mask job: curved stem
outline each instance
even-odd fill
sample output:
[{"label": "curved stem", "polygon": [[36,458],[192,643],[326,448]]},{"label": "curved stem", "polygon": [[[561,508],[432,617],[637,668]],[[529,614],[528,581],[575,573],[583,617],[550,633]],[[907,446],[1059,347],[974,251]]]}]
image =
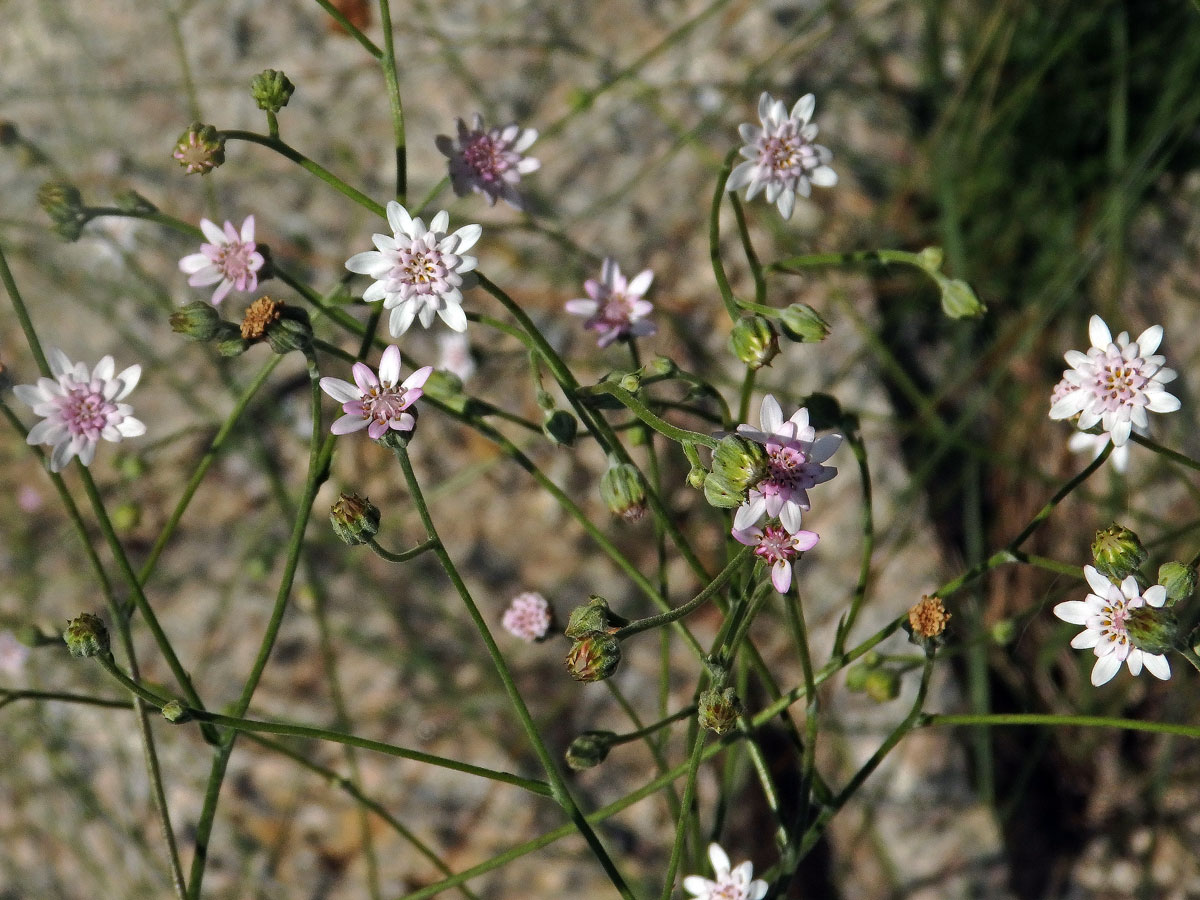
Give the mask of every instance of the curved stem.
[{"label": "curved stem", "polygon": [[377,555],[390,562],[400,563],[413,559],[430,550],[434,549],[440,543],[435,539],[430,539],[406,551],[394,552],[380,546],[374,538],[370,538],[367,543]]},{"label": "curved stem", "polygon": [[754,548],[747,546],[740,549],[721,572],[702,590],[691,600],[662,614],[635,621],[617,630],[614,636],[619,640],[623,640],[637,633],[682,619],[713,597],[730,579]]},{"label": "curved stem", "polygon": [[720,250],[720,233],[719,222],[721,205],[726,191],[725,186],[735,161],[739,155],[739,150],[735,148],[729,151],[718,174],[709,216],[709,253],[715,279],[723,301],[731,320],[735,322],[741,316],[722,262]]},{"label": "curved stem", "polygon": [[719,442],[709,435],[680,428],[665,421],[652,412],[633,394],[620,387],[616,382],[604,381],[592,386],[581,388],[580,393],[586,395],[608,394],[617,399],[647,425],[670,439],[680,443],[701,444],[711,449],[715,449]]}]

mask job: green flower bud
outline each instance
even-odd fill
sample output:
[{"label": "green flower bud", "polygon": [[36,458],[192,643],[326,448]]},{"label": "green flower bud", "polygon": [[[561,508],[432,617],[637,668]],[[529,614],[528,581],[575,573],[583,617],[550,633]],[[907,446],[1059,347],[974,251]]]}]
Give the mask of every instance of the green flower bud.
[{"label": "green flower bud", "polygon": [[690,470],[686,478],[687,484],[691,487],[697,489],[702,489],[709,472],[700,465],[693,465]]},{"label": "green flower bud", "polygon": [[164,718],[173,724],[182,724],[190,721],[192,717],[183,705],[177,700],[172,700],[162,707],[161,712]]},{"label": "green flower bud", "polygon": [[660,379],[672,375],[677,371],[677,367],[673,360],[662,356],[657,356],[643,367],[643,373],[645,377]]},{"label": "green flower bud", "polygon": [[948,317],[955,319],[963,318],[980,317],[986,312],[986,307],[977,297],[968,283],[962,280],[939,277],[938,282],[941,293],[941,303],[943,311]]},{"label": "green flower bud", "polygon": [[313,331],[307,311],[298,307],[279,304],[282,308],[279,318],[267,325],[265,333],[266,340],[273,352],[282,355],[294,351],[304,351],[312,345]]},{"label": "green flower bud", "polygon": [[294,85],[282,71],[267,69],[252,78],[251,85],[251,95],[260,109],[273,113],[278,113],[283,107],[287,105],[295,89]]},{"label": "green flower bud", "polygon": [[581,682],[593,682],[606,679],[614,673],[620,661],[621,655],[620,642],[614,635],[604,633],[594,632],[575,641],[565,659],[565,663],[569,672],[574,679]]},{"label": "green flower bud", "polygon": [[169,321],[172,331],[180,334],[190,341],[203,342],[219,339],[227,339],[239,334],[237,326],[223,320],[218,310],[206,301],[194,301],[170,314]]},{"label": "green flower bud", "polygon": [[97,616],[87,613],[82,613],[77,618],[70,620],[63,634],[64,639],[72,656],[86,658],[108,653],[110,646],[107,630],[102,620]]},{"label": "green flower bud", "polygon": [[621,619],[612,613],[606,599],[596,595],[590,595],[588,605],[578,607],[572,611],[569,617],[567,626],[564,631],[565,636],[572,639],[577,639],[594,632],[607,632],[616,620]]},{"label": "green flower bud", "polygon": [[1108,528],[1098,531],[1092,549],[1095,568],[1115,583],[1121,582],[1124,578],[1138,570],[1149,558],[1136,533],[1114,522]]},{"label": "green flower bud", "polygon": [[991,640],[999,646],[1005,646],[1011,643],[1016,636],[1017,631],[1016,626],[1012,619],[1004,619],[997,622],[991,626],[990,633]]},{"label": "green flower bud", "polygon": [[149,214],[158,211],[156,206],[136,191],[131,189],[126,189],[118,193],[114,198],[117,206],[124,211],[139,214]]},{"label": "green flower bud", "polygon": [[1172,610],[1145,605],[1129,610],[1125,624],[1130,640],[1135,647],[1149,654],[1163,654],[1176,648],[1179,644],[1178,625]]},{"label": "green flower bud", "polygon": [[600,485],[601,496],[607,507],[613,514],[630,521],[637,521],[643,517],[647,509],[645,485],[641,475],[636,467],[627,463],[612,463],[603,476]]},{"label": "green flower bud", "polygon": [[89,217],[80,192],[74,185],[63,181],[52,181],[42,184],[37,193],[37,201],[52,221],[52,231],[68,242],[78,240]]},{"label": "green flower bud", "polygon": [[578,429],[578,423],[574,416],[565,410],[556,409],[546,413],[542,423],[543,432],[555,443],[561,446],[570,446],[574,443]]},{"label": "green flower bud", "polygon": [[238,356],[246,352],[253,343],[243,339],[236,332],[228,337],[223,337],[217,341],[216,347],[219,354],[224,357],[229,358]]},{"label": "green flower bud", "polygon": [[128,532],[140,525],[141,517],[141,507],[136,503],[130,501],[121,503],[114,508],[110,518],[115,529],[120,532]]},{"label": "green flower bud", "polygon": [[900,691],[900,677],[898,673],[891,669],[881,667],[870,670],[866,677],[863,689],[867,696],[879,703],[887,702],[896,698]]},{"label": "green flower bud", "polygon": [[737,490],[726,479],[709,472],[704,479],[702,485],[706,501],[711,505],[718,508],[729,509],[736,508],[747,500],[747,489]]},{"label": "green flower bud", "polygon": [[345,543],[352,546],[366,543],[378,534],[381,513],[369,500],[352,493],[342,493],[330,509],[330,521],[335,534]]},{"label": "green flower bud", "polygon": [[754,486],[764,478],[768,472],[768,459],[764,446],[736,435],[727,435],[722,438],[713,454],[711,477],[716,476],[732,491],[743,492]]},{"label": "green flower bud", "polygon": [[1167,588],[1167,606],[1172,606],[1176,603],[1189,598],[1194,593],[1197,583],[1197,572],[1195,568],[1176,561],[1170,561],[1160,566],[1158,573],[1158,583]]},{"label": "green flower bud", "polygon": [[944,251],[939,247],[927,247],[918,254],[919,265],[928,272],[933,273],[940,273],[944,259]]},{"label": "green flower bud", "polygon": [[565,758],[569,767],[574,770],[579,771],[596,766],[603,762],[616,742],[617,735],[610,731],[586,731],[575,738],[571,743],[565,753]]},{"label": "green flower bud", "polygon": [[769,364],[779,351],[778,335],[770,320],[760,315],[747,315],[739,319],[734,325],[729,341],[730,351],[742,362],[752,369],[758,369]]},{"label": "green flower bud", "polygon": [[863,663],[853,666],[847,671],[846,686],[852,692],[859,693],[865,690],[868,677],[873,670],[872,666]]},{"label": "green flower bud", "polygon": [[627,392],[632,394],[637,392],[641,386],[641,375],[636,372],[623,374],[618,383],[620,388]]},{"label": "green flower bud", "polygon": [[812,307],[802,303],[793,303],[782,311],[780,318],[783,333],[792,340],[801,343],[814,343],[823,341],[830,331],[830,327],[825,321]]},{"label": "green flower bud", "polygon": [[225,139],[213,126],[195,122],[179,136],[171,155],[185,170],[185,174],[207,174],[225,162]]},{"label": "green flower bud", "polygon": [[702,727],[719,735],[723,734],[733,727],[742,711],[742,704],[733,688],[728,687],[721,689],[710,689],[702,692],[698,700],[698,722]]}]

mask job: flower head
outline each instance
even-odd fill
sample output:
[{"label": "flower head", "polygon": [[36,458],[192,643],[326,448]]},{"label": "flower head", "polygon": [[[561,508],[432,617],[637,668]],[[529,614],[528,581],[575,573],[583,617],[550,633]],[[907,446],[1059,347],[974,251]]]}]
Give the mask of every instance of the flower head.
[{"label": "flower head", "polygon": [[345,414],[331,425],[332,433],[341,435],[367,428],[371,439],[378,440],[390,430],[410,433],[416,425],[416,417],[407,411],[423,394],[422,386],[434,369],[430,366],[421,367],[400,384],[401,355],[397,346],[391,345],[382,354],[378,375],[362,362],[356,362],[352,368],[355,385],[335,377],[323,377],[320,381],[320,388],[340,403]]},{"label": "flower head", "polygon": [[382,300],[385,308],[391,310],[389,326],[392,335],[398,337],[406,332],[416,317],[427,329],[437,314],[453,331],[466,331],[467,320],[462,308],[463,290],[475,284],[476,257],[461,255],[475,245],[483,231],[479,225],[468,225],[448,234],[449,216],[443,211],[436,214],[427,229],[422,219],[414,219],[400,203],[391,200],[387,206],[387,218],[394,235],[375,234],[372,239],[377,249],[355,254],[345,264],[349,271],[370,276],[374,281],[363,294],[364,301],[371,302]]},{"label": "flower head", "polygon": [[521,155],[537,140],[538,132],[532,129],[522,129],[517,123],[485,130],[481,116],[475,114],[470,130],[461,118],[457,120],[457,140],[443,134],[436,137],[436,146],[449,160],[449,172],[455,194],[461,197],[473,191],[484,195],[491,207],[500,198],[519,210],[525,209],[524,198],[514,189],[522,175],[531,173],[541,168],[538,159]]},{"label": "flower head", "polygon": [[709,847],[709,858],[716,877],[715,882],[698,875],[687,876],[683,882],[684,889],[698,900],[761,900],[767,894],[768,884],[760,879],[752,880],[753,866],[750,861],[744,861],[732,870],[728,855],[718,844],[712,843]]},{"label": "flower head", "polygon": [[653,272],[646,268],[630,281],[623,276],[616,262],[610,258],[604,258],[600,280],[588,279],[584,285],[588,298],[572,299],[565,304],[566,312],[588,317],[583,327],[599,332],[598,346],[604,348],[621,337],[653,335],[657,327],[645,318],[653,309],[653,305],[642,297],[653,281]]},{"label": "flower head", "polygon": [[740,152],[747,159],[733,169],[726,183],[726,191],[735,191],[748,185],[746,199],[751,200],[763,189],[768,203],[776,203],[784,219],[789,219],[793,211],[796,193],[806,197],[810,196],[812,185],[831,187],[837,184],[837,174],[827,164],[833,156],[826,147],[812,143],[819,129],[810,120],[815,107],[815,97],[808,93],[797,101],[789,115],[783,102],[764,92],[760,98],[758,109],[761,128],[748,123],[739,126],[739,133],[746,143]]},{"label": "flower head", "polygon": [[186,256],[179,261],[180,270],[190,275],[187,283],[192,286],[218,285],[211,298],[212,305],[218,305],[233,288],[244,293],[254,291],[258,284],[258,273],[265,261],[254,240],[255,226],[254,215],[249,215],[244,221],[239,232],[230,221],[226,221],[223,230],[207,219],[201,219],[200,228],[209,242],[202,244],[200,252]]},{"label": "flower head", "polygon": [[1165,586],[1156,585],[1141,592],[1134,576],[1127,576],[1118,587],[1093,566],[1084,566],[1084,574],[1092,590],[1083,601],[1068,601],[1056,605],[1053,611],[1057,617],[1072,624],[1083,625],[1085,629],[1071,641],[1071,646],[1078,649],[1093,649],[1097,659],[1091,674],[1091,683],[1096,686],[1108,683],[1125,662],[1131,674],[1138,675],[1144,666],[1155,677],[1166,681],[1170,676],[1170,667],[1165,655],[1138,650],[1130,638],[1128,623],[1133,611],[1144,606],[1163,607],[1167,596]]},{"label": "flower head", "polygon": [[746,530],[765,515],[779,518],[786,530],[795,533],[800,527],[802,511],[811,508],[807,489],[836,477],[837,469],[823,464],[839,447],[842,439],[840,435],[826,435],[818,439],[815,430],[809,423],[809,411],[802,406],[785,422],[779,403],[769,393],[763,399],[760,410],[760,430],[744,424],[738,426],[737,433],[745,438],[763,445],[769,458],[767,475],[750,489],[746,502],[739,507],[734,520],[734,530]]},{"label": "flower head", "polygon": [[1051,419],[1068,419],[1078,415],[1078,429],[1086,431],[1099,423],[1117,448],[1126,444],[1133,428],[1146,428],[1148,424],[1147,412],[1170,412],[1180,408],[1180,401],[1163,387],[1177,376],[1175,371],[1164,367],[1165,357],[1154,354],[1162,338],[1163,328],[1157,325],[1148,328],[1134,341],[1130,342],[1128,332],[1121,332],[1114,341],[1107,325],[1098,315],[1092,315],[1089,324],[1089,336],[1093,345],[1086,353],[1071,349],[1064,356],[1071,368],[1063,372],[1063,379],[1069,386],[1050,407]]},{"label": "flower head", "polygon": [[213,126],[194,122],[178,138],[172,153],[173,158],[185,169],[185,174],[207,174],[224,163],[225,138]]},{"label": "flower head", "polygon": [[543,640],[551,624],[552,616],[548,601],[538,592],[524,592],[511,601],[502,618],[502,625],[510,634],[529,642]]},{"label": "flower head", "polygon": [[733,528],[732,535],[741,544],[755,547],[754,553],[770,565],[772,584],[780,594],[786,594],[791,586],[793,561],[800,553],[811,549],[820,540],[817,533],[800,529],[793,533],[778,525],[768,524],[763,529],[754,524],[745,529]]},{"label": "flower head", "polygon": [[36,385],[16,385],[13,389],[16,396],[43,419],[30,430],[26,443],[51,445],[50,469],[54,472],[62,470],[76,455],[83,466],[90,465],[100,438],[117,443],[123,438],[141,436],[146,430],[145,424],[132,416],[132,406],[120,402],[137,385],[141,372],[141,365],[133,365],[116,375],[112,356],[104,356],[89,373],[84,363],[72,363],[60,349],[50,347],[49,362],[53,378],[40,377]]}]

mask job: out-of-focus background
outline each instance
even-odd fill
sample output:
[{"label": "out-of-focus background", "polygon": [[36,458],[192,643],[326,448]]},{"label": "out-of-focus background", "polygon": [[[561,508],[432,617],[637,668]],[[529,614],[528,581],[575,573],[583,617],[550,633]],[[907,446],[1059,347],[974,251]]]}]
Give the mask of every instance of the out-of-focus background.
[{"label": "out-of-focus background", "polygon": [[[587,381],[628,363],[618,348],[601,352],[562,307],[610,255],[629,273],[652,267],[658,334],[642,346],[714,378],[736,400],[736,372],[724,347],[729,327],[708,263],[707,213],[719,165],[765,89],[789,103],[810,90],[839,181],[783,220],[760,200],[747,207],[752,237],[763,260],[809,251],[944,248],[950,275],[968,280],[990,309],[982,321],[947,321],[932,287],[913,272],[864,269],[771,279],[769,303],[809,302],[834,326],[822,345],[789,345],[758,381],[790,410],[811,392],[827,392],[862,419],[876,507],[871,600],[855,636],[864,636],[1009,539],[1086,459],[1067,452],[1068,427],[1045,416],[1066,348],[1084,348],[1091,313],[1133,333],[1160,322],[1183,411],[1155,422],[1154,438],[1194,456],[1197,267],[1200,11],[1185,2],[663,0],[426,2],[392,4],[409,147],[410,198],[423,198],[446,173],[432,139],[471,115],[538,128],[541,171],[525,179],[532,217],[442,191],[431,207],[484,225],[479,267],[515,297]],[[331,291],[381,222],[265,148],[230,141],[226,165],[208,177],[184,177],[169,149],[189,121],[266,131],[247,84],[263,68],[284,69],[298,89],[280,118],[283,138],[382,203],[393,189],[391,125],[380,67],[313,2],[0,2],[0,117],[16,129],[0,152],[0,238],[44,342],[78,358],[144,366],[132,401],[149,434],[99,452],[94,469],[136,564],[145,555],[237,392],[266,360],[262,347],[226,364],[169,332],[168,312],[208,293],[188,286],[176,263],[196,245],[152,224],[103,218],[70,245],[55,239],[33,197],[44,180],[67,178],[96,206],[131,188],[183,220],[257,218],[258,239],[320,291]],[[1200,753],[1185,739],[1097,730],[924,731],[905,740],[805,863],[790,896],[812,898],[1200,898]],[[422,535],[391,455],[364,439],[344,438],[317,506],[301,578],[251,715],[323,725],[536,777],[538,768],[459,602],[432,560],[396,567],[335,542],[323,512],[344,487],[379,504],[388,545],[408,547]],[[0,898],[151,898],[171,890],[130,714],[66,704],[11,702],[0,711]],[[146,590],[202,694],[214,709],[237,696],[270,609],[290,523],[280,506],[298,495],[306,462],[307,391],[298,357],[279,368],[203,485]],[[205,885],[206,898],[337,898],[402,895],[442,877],[393,830],[284,756],[241,741],[224,786]],[[513,594],[541,590],[561,616],[596,592],[630,617],[650,610],[576,524],[489,443],[431,412],[423,416],[413,452],[450,550],[494,625]],[[1195,672],[1179,670],[1168,684],[1122,674],[1099,690],[1050,607],[1085,590],[1079,581],[1008,567],[952,598],[953,635],[928,705],[938,710],[1087,712],[1196,723]],[[556,808],[509,787],[331,745],[291,743],[296,752],[347,775],[458,871],[561,824]],[[61,630],[65,619],[103,604],[50,484],[16,435],[0,437],[0,627]],[[1093,532],[1115,518],[1139,530],[1157,562],[1197,552],[1196,476],[1136,446],[1124,478],[1107,466],[1055,513],[1026,549],[1082,567]],[[837,480],[816,489],[808,524],[823,536],[797,574],[821,664],[859,573],[862,478],[845,448]],[[579,731],[632,727],[604,685],[575,685],[562,670],[562,639],[527,646],[500,632],[501,645],[551,746],[560,752]],[[915,687],[909,674],[899,699],[878,705],[834,678],[822,691],[820,771],[840,785],[904,714]],[[760,794],[744,762],[702,771],[700,809],[734,859],[768,868],[776,857]],[[566,839],[471,882],[480,898],[612,891],[579,839]],[[603,458],[590,445],[567,451],[518,430],[513,437],[648,572],[656,565],[651,525],[611,521],[597,494]],[[155,723],[173,818],[187,859],[211,754],[193,727]],[[600,831],[642,892],[659,890],[671,820],[660,795],[612,819]],[[536,419],[526,356],[512,339],[472,325],[478,368],[465,389]],[[4,644],[0,685],[121,696],[93,667],[49,646],[24,655]],[[724,521],[684,485],[685,460],[663,454],[668,499],[710,566],[721,560]],[[590,808],[647,782],[655,766],[643,745],[629,744],[573,782]],[[616,681],[647,720],[658,705],[658,641],[632,639]],[[37,377],[10,305],[0,306],[0,360],[18,384]],[[785,687],[801,680],[770,608],[753,636]],[[694,658],[677,651],[670,682],[672,708],[688,703],[698,678]],[[738,292],[753,290],[727,206],[723,253]],[[437,360],[436,329],[403,337],[406,362]],[[144,677],[169,684],[171,675],[139,629]],[[374,6],[347,2],[341,8],[379,42]],[[676,602],[695,588],[682,565],[668,568]],[[501,309],[477,290],[466,307],[500,317]],[[705,612],[694,629],[710,640],[720,621]],[[714,806],[721,778],[733,788],[727,808]],[[297,300],[275,281],[257,292]]]}]

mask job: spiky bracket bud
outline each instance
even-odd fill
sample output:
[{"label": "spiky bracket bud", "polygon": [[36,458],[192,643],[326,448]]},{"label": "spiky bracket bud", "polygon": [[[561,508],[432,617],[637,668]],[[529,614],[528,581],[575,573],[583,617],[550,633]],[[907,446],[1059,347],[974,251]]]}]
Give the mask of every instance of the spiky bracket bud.
[{"label": "spiky bracket bud", "polygon": [[1136,572],[1148,559],[1149,555],[1134,531],[1114,522],[1108,527],[1098,531],[1091,549],[1096,569],[1117,584],[1124,580],[1127,576]]},{"label": "spiky bracket bud", "polygon": [[1129,610],[1125,624],[1130,640],[1135,647],[1149,654],[1162,654],[1178,648],[1180,644],[1179,628],[1173,611],[1167,608],[1145,605]]},{"label": "spiky bracket bud", "polygon": [[783,333],[790,339],[799,343],[815,343],[823,341],[830,333],[830,326],[812,307],[802,303],[794,303],[785,308],[780,315],[780,322]]},{"label": "spiky bracket bud", "polygon": [[50,181],[43,184],[37,192],[37,202],[52,221],[52,230],[60,237],[69,242],[73,242],[79,238],[89,217],[80,192],[73,184],[63,181]]},{"label": "spiky bracket bud", "polygon": [[70,621],[62,636],[71,655],[80,658],[88,658],[108,653],[110,649],[108,632],[103,622],[98,616],[88,613],[83,613]]},{"label": "spiky bracket bud", "polygon": [[251,80],[251,95],[260,109],[275,114],[287,105],[296,87],[281,70],[266,69]]},{"label": "spiky bracket bud", "polygon": [[702,727],[719,735],[726,733],[735,725],[738,717],[743,711],[742,703],[732,687],[720,689],[713,688],[702,692],[698,700],[697,711],[698,722]]},{"label": "spiky bracket bud", "polygon": [[207,174],[225,162],[225,139],[214,126],[194,121],[177,139],[171,156],[185,169],[185,174]]},{"label": "spiky bracket bud", "polygon": [[1189,599],[1195,591],[1197,583],[1197,573],[1196,568],[1177,561],[1170,561],[1160,566],[1158,573],[1158,583],[1166,588],[1167,594],[1166,606],[1172,606],[1178,602]]},{"label": "spiky bracket bud", "polygon": [[741,317],[734,325],[729,340],[729,348],[736,357],[751,369],[756,370],[770,364],[779,351],[778,335],[771,321],[760,315],[749,315]]},{"label": "spiky bracket bud", "polygon": [[572,770],[580,771],[596,766],[603,762],[616,742],[617,735],[610,731],[586,731],[575,738],[564,753],[568,765]]},{"label": "spiky bracket bud", "polygon": [[602,477],[600,485],[601,496],[610,512],[628,521],[637,521],[643,517],[647,508],[645,484],[638,469],[633,465],[613,461]]},{"label": "spiky bracket bud", "polygon": [[592,632],[575,641],[564,660],[569,673],[575,680],[586,683],[607,679],[615,672],[621,658],[620,641],[613,635],[600,632]]},{"label": "spiky bracket bud", "polygon": [[230,339],[239,336],[238,326],[223,320],[218,310],[206,301],[194,301],[172,313],[169,318],[170,326],[174,332],[180,334],[187,340],[199,342]]},{"label": "spiky bracket bud", "polygon": [[381,515],[380,510],[368,500],[354,493],[342,493],[330,509],[330,521],[335,534],[345,543],[352,546],[367,543],[378,534]]}]

